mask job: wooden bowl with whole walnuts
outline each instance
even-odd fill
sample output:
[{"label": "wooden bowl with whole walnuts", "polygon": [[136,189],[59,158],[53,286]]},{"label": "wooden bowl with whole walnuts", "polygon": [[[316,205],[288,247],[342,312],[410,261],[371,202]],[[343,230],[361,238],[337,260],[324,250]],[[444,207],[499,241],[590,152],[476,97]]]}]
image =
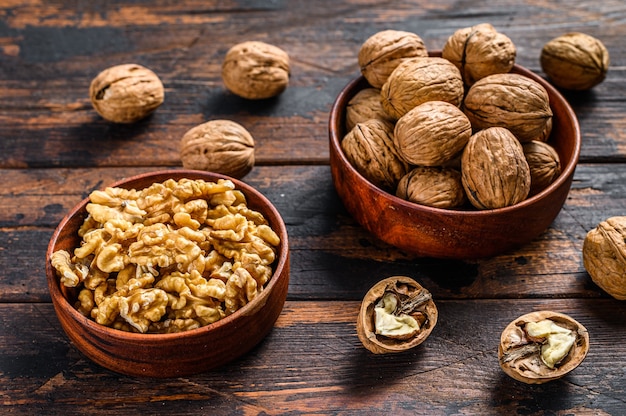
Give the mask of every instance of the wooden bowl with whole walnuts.
[{"label": "wooden bowl with whole walnuts", "polygon": [[163,378],[189,375],[216,368],[241,356],[253,348],[269,333],[282,310],[287,294],[289,278],[289,253],[286,227],[278,211],[260,192],[236,179],[210,172],[181,169],[154,172],[131,177],[94,191],[70,211],[57,227],[49,243],[46,258],[46,273],[52,303],[62,327],[73,344],[87,357],[106,368],[128,375]]},{"label": "wooden bowl with whole walnuts", "polygon": [[[443,60],[441,51],[429,51],[428,56],[412,57],[412,68],[405,63],[398,65],[382,87],[373,88],[364,75],[349,82],[337,97],[331,108],[329,120],[329,142],[331,171],[334,185],[348,212],[367,230],[382,241],[418,256],[457,259],[484,258],[504,253],[530,242],[547,229],[559,213],[568,195],[580,153],[581,135],[576,115],[564,97],[544,79],[526,68],[513,63],[507,72],[473,80],[471,85],[457,75],[437,79],[441,73],[452,74],[456,71]],[[446,85],[441,95],[425,83]],[[506,115],[498,114],[505,107]],[[421,95],[429,96],[420,102]]]}]

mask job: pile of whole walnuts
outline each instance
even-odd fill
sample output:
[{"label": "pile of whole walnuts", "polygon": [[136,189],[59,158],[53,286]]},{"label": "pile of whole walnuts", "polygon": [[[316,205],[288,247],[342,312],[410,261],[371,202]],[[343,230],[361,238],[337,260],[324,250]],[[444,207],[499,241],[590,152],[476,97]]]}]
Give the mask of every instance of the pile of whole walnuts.
[{"label": "pile of whole walnuts", "polygon": [[[115,123],[133,123],[143,119],[156,110],[164,101],[164,87],[159,77],[152,70],[137,64],[122,64],[105,69],[92,80],[89,91],[92,104],[97,113],[105,119]],[[238,178],[245,176],[254,167],[254,138],[242,125],[230,120],[210,120],[187,131],[180,140],[180,156],[184,168],[210,171]],[[282,93],[288,85],[290,73],[289,54],[276,46],[257,41],[246,41],[238,44],[229,49],[222,64],[222,79],[227,90],[242,98],[252,100],[272,98]]]},{"label": "pile of whole walnuts", "polygon": [[[516,47],[509,37],[499,32],[489,23],[456,30],[447,40],[439,56],[430,56],[422,39],[415,33],[387,29],[374,34],[362,44],[358,56],[359,69],[370,86],[359,91],[346,105],[346,133],[341,144],[346,158],[367,179],[375,185],[402,198],[419,204],[446,209],[494,209],[513,205],[543,190],[559,176],[561,169],[559,155],[549,142],[553,116],[547,91],[539,82],[511,71],[515,63]],[[545,72],[554,83],[565,88],[589,88],[604,79],[608,65],[608,54],[600,42],[587,35],[577,33],[554,39],[546,44],[541,56]],[[576,72],[577,84],[568,82],[567,75]]]}]

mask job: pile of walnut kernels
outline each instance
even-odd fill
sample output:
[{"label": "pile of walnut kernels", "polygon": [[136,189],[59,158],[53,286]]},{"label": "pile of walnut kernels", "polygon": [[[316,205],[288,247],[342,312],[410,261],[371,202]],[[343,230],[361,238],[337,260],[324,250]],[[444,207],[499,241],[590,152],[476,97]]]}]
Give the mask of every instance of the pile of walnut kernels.
[{"label": "pile of walnut kernels", "polygon": [[233,313],[256,297],[272,275],[272,267],[280,240],[261,213],[247,207],[245,197],[230,180],[207,181],[186,179],[176,181],[171,179],[161,183],[156,183],[142,190],[130,190],[112,187],[90,193],[90,201],[86,207],[88,215],[78,233],[83,241],[72,253],[62,250],[54,252],[50,260],[64,286],[78,289],[77,310],[100,324],[122,330],[143,333],[166,333],[183,331],[207,325]]}]

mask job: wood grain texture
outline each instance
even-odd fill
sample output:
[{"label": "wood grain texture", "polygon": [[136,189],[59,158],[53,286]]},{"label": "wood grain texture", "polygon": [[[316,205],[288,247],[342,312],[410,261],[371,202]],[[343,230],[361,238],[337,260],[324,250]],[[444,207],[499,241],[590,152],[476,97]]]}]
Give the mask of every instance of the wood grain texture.
[{"label": "wood grain texture", "polygon": [[[378,414],[391,411],[401,414],[491,414],[504,412],[591,414],[622,414],[626,409],[623,368],[614,365],[614,357],[624,353],[623,345],[613,342],[626,336],[624,304],[611,300],[527,300],[439,301],[435,300],[440,313],[439,322],[425,343],[405,353],[375,356],[360,346],[355,328],[359,302],[322,301],[288,302],[271,334],[248,355],[224,367],[195,376],[163,380],[126,377],[104,370],[85,358],[67,341],[47,304],[6,304],[0,306],[3,326],[9,330],[1,334],[3,379],[6,385],[0,408],[22,414],[43,411],[49,414],[75,413],[78,406],[89,404],[91,414],[126,414],[136,412],[162,412],[179,415],[211,409],[217,414]],[[497,349],[500,333],[509,322],[527,312],[545,309],[568,313],[590,330],[590,352],[581,365],[564,378],[542,386],[525,385],[506,376],[498,366]],[[601,336],[612,332],[612,337]]]},{"label": "wood grain texture", "polygon": [[[17,415],[132,414],[351,414],[445,415],[449,414],[606,415],[626,414],[626,349],[626,304],[610,298],[592,283],[582,264],[581,249],[586,232],[611,215],[626,215],[626,6],[622,0],[505,0],[494,2],[471,0],[318,0],[180,0],[63,1],[11,0],[0,2],[0,298],[0,413]],[[589,92],[564,93],[579,119],[583,141],[580,161],[565,205],[550,227],[528,245],[489,259],[448,262],[411,255],[375,239],[347,213],[333,186],[329,167],[328,114],[337,93],[358,74],[357,49],[371,34],[387,28],[417,32],[430,50],[439,50],[454,30],[486,22],[509,36],[517,46],[517,63],[543,76],[538,57],[545,42],[567,31],[582,31],[598,38],[607,46],[612,61],[606,80]],[[65,336],[53,311],[45,281],[45,251],[50,237],[63,215],[92,191],[127,176],[159,169],[181,168],[178,150],[180,137],[190,128],[208,119],[228,118],[244,125],[255,137],[257,166],[243,180],[262,192],[279,209],[288,229],[291,254],[291,272],[287,304],[270,335],[252,351],[229,365],[196,376],[163,380],[125,377],[104,369],[85,358]],[[526,386],[501,373],[495,354],[501,329],[520,314],[546,308],[569,314],[590,329],[591,350],[582,365],[564,379],[541,386]],[[360,299],[373,284],[390,275],[409,275],[433,293],[441,316],[426,343],[406,354],[374,357],[360,345],[354,328]],[[98,118],[88,99],[88,83],[104,68],[129,61],[154,69],[165,85],[165,102],[151,117],[130,126],[115,125]],[[220,76],[221,59],[233,44],[249,40],[262,40],[287,50],[293,63],[289,87],[279,98],[258,102],[245,101],[225,92]]]}]

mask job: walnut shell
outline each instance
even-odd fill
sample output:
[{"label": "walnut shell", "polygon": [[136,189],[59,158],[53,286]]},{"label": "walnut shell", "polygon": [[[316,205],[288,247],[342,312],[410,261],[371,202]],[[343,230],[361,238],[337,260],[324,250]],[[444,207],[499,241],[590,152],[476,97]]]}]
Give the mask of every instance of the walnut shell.
[{"label": "walnut shell", "polygon": [[471,85],[480,79],[492,74],[507,73],[514,67],[516,56],[516,47],[509,37],[499,32],[489,22],[477,25],[457,30],[454,34],[449,37],[442,50],[442,57],[452,62],[460,71],[464,81],[467,85]]},{"label": "walnut shell", "polygon": [[372,119],[380,119],[384,121],[393,122],[390,116],[386,113],[382,107],[381,101],[380,90],[373,88],[364,88],[355,94],[353,98],[346,104],[346,130],[349,131],[357,124]]},{"label": "walnut shell", "polygon": [[[499,365],[505,373],[516,380],[529,384],[540,384],[561,378],[579,366],[586,356],[589,349],[589,335],[586,328],[568,315],[551,311],[538,311],[523,315],[508,324],[502,332],[498,349]],[[524,329],[527,323],[537,323],[548,319],[560,327],[570,331],[575,340],[564,358],[553,368],[548,367],[541,359],[539,340],[531,339]]]},{"label": "walnut shell", "polygon": [[391,74],[381,89],[382,107],[395,121],[401,117],[413,108],[427,101],[445,101],[459,107],[463,99],[464,87],[460,72],[450,61],[439,57],[418,57],[403,61]]},{"label": "walnut shell", "polygon": [[[378,282],[367,292],[362,301],[357,321],[357,335],[364,347],[374,354],[396,353],[408,350],[424,342],[431,333],[437,322],[438,311],[429,291],[424,288],[414,280],[405,276],[392,276]],[[406,337],[399,336],[389,337],[378,333],[375,319],[376,307],[386,293],[393,293],[400,300],[398,310],[407,315],[413,316],[419,323],[419,329]]]},{"label": "walnut shell", "polygon": [[506,127],[522,142],[533,140],[544,137],[553,114],[551,109],[547,92],[541,84],[523,75],[512,73],[496,74],[483,78],[470,87],[464,101],[464,111],[470,120],[475,131],[493,126]]},{"label": "walnut shell", "polygon": [[410,164],[428,166],[440,166],[446,164],[460,154],[467,143],[472,133],[471,123],[465,114],[455,105],[442,101],[428,101],[413,108],[397,121],[394,131],[394,144],[401,157]]},{"label": "walnut shell", "polygon": [[475,207],[482,210],[500,208],[516,204],[524,200],[529,195],[531,178],[529,166],[524,155],[522,146],[512,133],[503,127],[492,127],[480,131],[471,136],[468,143],[463,152],[461,160],[462,182],[470,203]]},{"label": "walnut shell", "polygon": [[391,30],[385,30],[376,33],[367,39],[362,45],[358,54],[358,62],[362,74],[372,87],[380,89],[394,69],[404,60],[414,57],[420,57],[429,56],[423,41],[417,34],[405,31]]},{"label": "walnut shell", "polygon": [[460,207],[466,202],[466,198],[461,179],[461,173],[455,169],[444,167],[435,167],[419,166],[414,168],[400,180],[396,192],[397,197],[419,204],[438,208],[449,209]]},{"label": "walnut shell", "polygon": [[595,284],[617,300],[626,300],[626,216],[616,216],[607,219],[588,232],[583,243],[583,264]]},{"label": "walnut shell", "polygon": [[254,140],[250,133],[242,126],[234,121],[226,120],[212,120],[194,127],[186,132],[180,142],[180,156],[184,167],[188,169],[204,170],[222,174],[236,178],[240,178],[246,175],[253,168],[255,160],[254,149]]},{"label": "walnut shell", "polygon": [[164,87],[158,76],[148,68],[137,64],[123,64],[108,68],[98,74],[91,82],[89,92],[92,105],[100,116],[109,121],[117,123],[132,123],[143,119],[159,107],[164,102]]},{"label": "walnut shell", "polygon": [[523,150],[530,169],[531,179],[531,187],[529,195],[534,195],[546,188],[560,175],[561,171],[560,159],[558,154],[554,148],[547,143],[540,141],[534,140],[522,144]]},{"label": "walnut shell", "polygon": [[290,63],[288,54],[280,48],[273,45],[257,41],[248,41],[236,45],[229,49],[222,64],[222,79],[227,89],[240,97],[253,100],[270,98],[279,95],[287,88],[290,74]]},{"label": "walnut shell", "polygon": [[605,78],[610,64],[610,60],[608,51],[601,41],[589,35],[577,32],[572,32],[552,39],[543,46],[540,57],[540,63],[543,70],[553,84],[564,89],[577,90],[587,90],[602,82]]},{"label": "walnut shell", "polygon": [[399,181],[408,171],[408,164],[401,159],[394,148],[393,139],[393,124],[377,119],[371,119],[357,125],[342,139],[341,146],[347,159],[356,170],[373,184],[386,191],[395,191]]}]

